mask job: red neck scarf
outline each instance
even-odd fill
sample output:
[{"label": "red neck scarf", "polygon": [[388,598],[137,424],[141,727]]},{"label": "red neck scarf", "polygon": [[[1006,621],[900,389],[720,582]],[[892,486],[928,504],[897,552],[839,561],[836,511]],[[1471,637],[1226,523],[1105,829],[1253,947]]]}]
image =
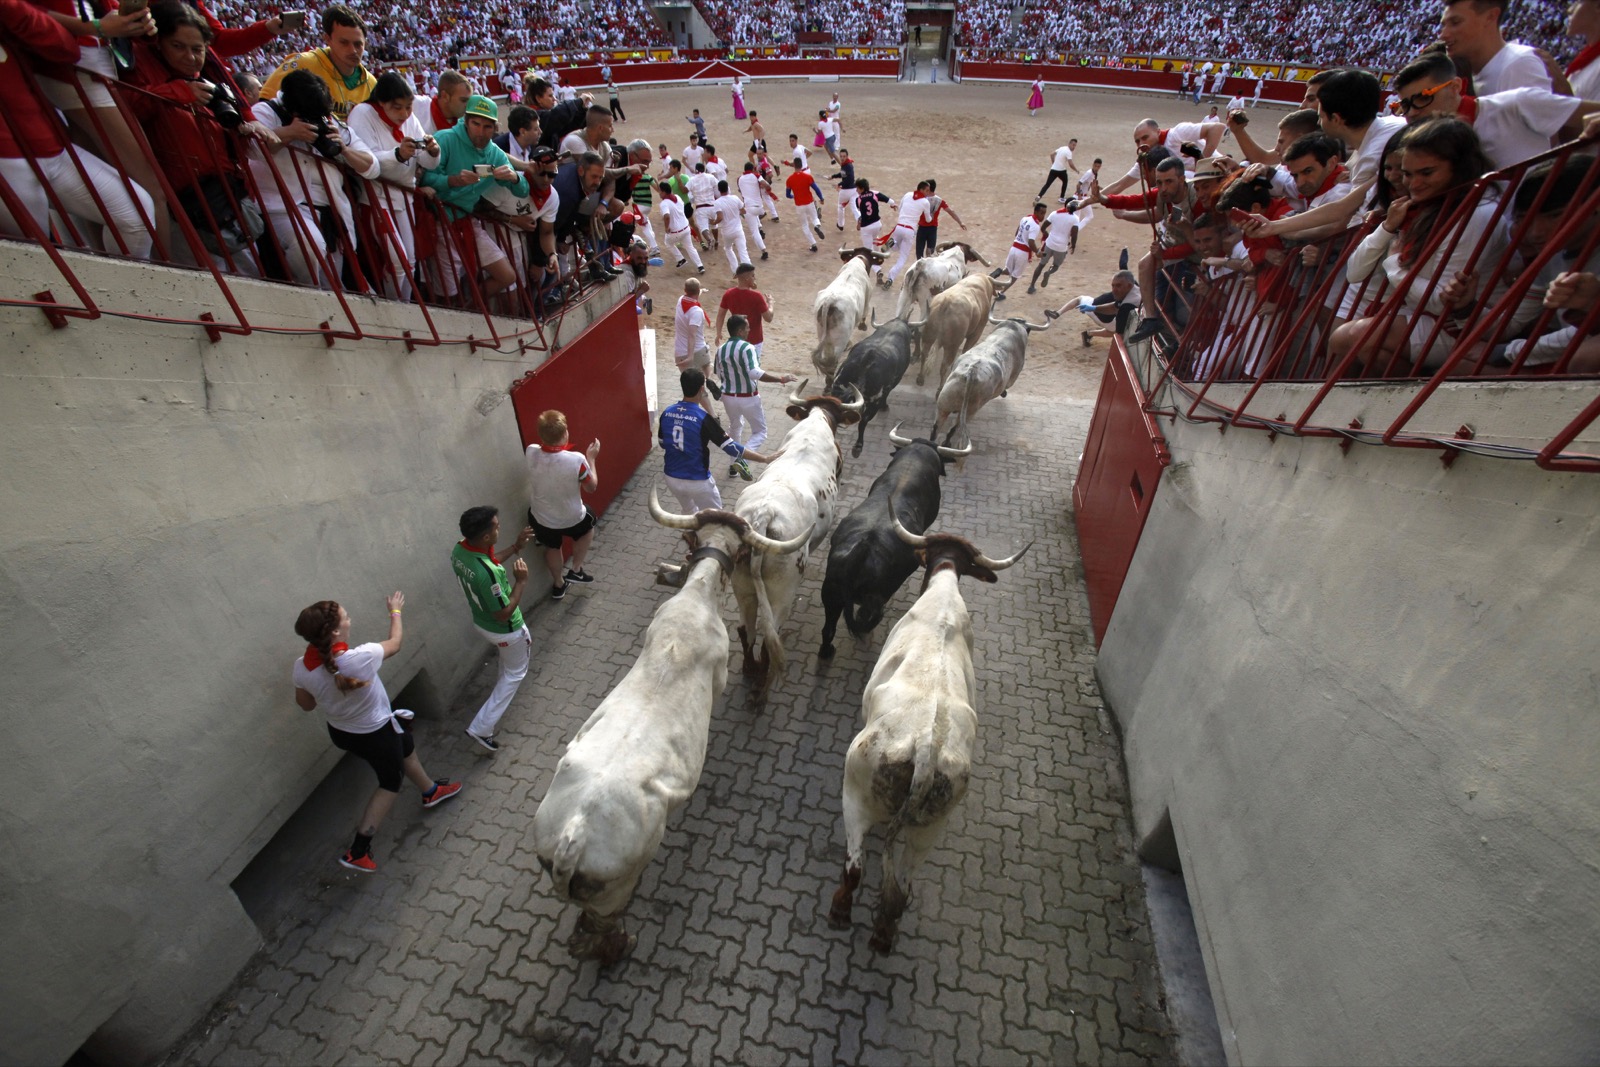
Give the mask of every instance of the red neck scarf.
[{"label": "red neck scarf", "polygon": [[552,446],[541,443],[540,447],[542,452],[547,454],[564,452],[570,450],[570,444],[566,445]]},{"label": "red neck scarf", "polygon": [[1320,187],[1308,200],[1324,195],[1332,189],[1346,173],[1345,169],[1342,164],[1336,164]]},{"label": "red neck scarf", "polygon": [[397,144],[402,142],[404,138],[402,127],[392,121],[382,105],[375,103],[371,105],[383,122],[388,128],[394,140]]},{"label": "red neck scarf", "polygon": [[437,130],[442,131],[455,126],[455,120],[448,119],[440,109],[436,97],[430,101],[430,114]]},{"label": "red neck scarf", "polygon": [[1565,72],[1569,77],[1588,66],[1598,58],[1600,58],[1600,40],[1589,45],[1577,54],[1573,61],[1565,67]]},{"label": "red neck scarf", "polygon": [[683,295],[680,299],[680,309],[687,312],[690,307],[701,307],[699,302]]},{"label": "red neck scarf", "polygon": [[[324,661],[320,651],[313,646],[308,645],[303,660],[304,666],[309,670],[314,670],[322,666]],[[348,644],[341,642],[333,644],[330,649],[330,655],[335,658],[348,650]]]},{"label": "red neck scarf", "polygon": [[459,544],[463,548],[470,552],[482,555],[486,555],[491,561],[497,564],[500,562],[496,557],[493,548],[485,549],[476,548],[465,540],[462,540]]},{"label": "red neck scarf", "polygon": [[1474,125],[1479,111],[1477,97],[1463,94],[1458,110],[1458,117],[1470,125]]}]

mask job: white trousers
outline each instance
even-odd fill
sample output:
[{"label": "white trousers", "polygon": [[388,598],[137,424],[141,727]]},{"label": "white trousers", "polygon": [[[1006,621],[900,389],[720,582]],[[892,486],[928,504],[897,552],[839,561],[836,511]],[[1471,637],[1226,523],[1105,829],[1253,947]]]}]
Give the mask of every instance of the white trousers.
[{"label": "white trousers", "polygon": [[636,215],[639,220],[638,224],[642,230],[642,235],[646,241],[648,251],[653,251],[659,248],[653,227],[647,215],[641,211],[636,211]]},{"label": "white trousers", "polygon": [[[727,420],[726,431],[731,439],[738,441],[748,449],[759,451],[767,436],[767,428],[760,396],[744,397],[735,397],[725,393],[722,400]],[[744,422],[749,424],[750,435],[748,440],[740,440]]]},{"label": "white trousers", "polygon": [[729,263],[730,273],[735,272],[739,264],[750,261],[743,231],[737,225],[730,230],[724,229],[719,231],[721,244]]},{"label": "white trousers", "polygon": [[1008,253],[1004,268],[1005,272],[1014,279],[1020,279],[1027,271],[1031,258],[1027,250],[1012,247]]},{"label": "white trousers", "polygon": [[857,191],[852,186],[838,190],[837,199],[837,225],[842,229],[847,223],[851,214],[850,208]]},{"label": "white trousers", "polygon": [[[409,207],[410,193],[389,186],[373,184],[379,191],[379,205],[393,229],[393,240],[386,242],[385,252],[389,261],[389,271],[382,279],[368,279],[380,286],[383,293],[409,303],[412,286],[411,272],[415,265],[415,242]],[[403,251],[405,262],[401,263],[395,244]]]},{"label": "white trousers", "polygon": [[[119,173],[107,163],[84,150],[74,150],[89,180],[86,184],[67,151],[37,161],[40,172],[69,215],[116,230],[132,256],[149,259],[154,241]],[[42,232],[49,234],[51,204],[47,193],[25,159],[0,158],[0,174],[9,185]],[[0,230],[21,237],[24,231],[0,201]],[[148,193],[135,183],[130,183],[147,217],[154,205]],[[120,254],[121,248],[109,232],[103,239],[104,250]],[[95,203],[96,193],[105,207],[104,215]]]},{"label": "white trousers", "polygon": [[698,269],[703,264],[689,228],[674,232],[665,233],[663,241],[664,245],[675,252],[679,261],[687,259]]},{"label": "white trousers", "polygon": [[487,737],[494,735],[499,722],[515,695],[528,671],[531,654],[531,634],[524,626],[510,633],[497,633],[475,626],[478,633],[495,648],[498,654],[498,675],[496,683],[489,696],[467,728],[476,736]]},{"label": "white trousers", "polygon": [[815,201],[805,205],[796,204],[796,210],[805,231],[805,235],[812,248],[816,247],[815,231],[820,225]]},{"label": "white trousers", "polygon": [[760,215],[747,210],[744,215],[744,221],[750,244],[760,251],[765,253],[766,247],[760,225]]},{"label": "white trousers", "polygon": [[719,487],[713,476],[702,480],[684,479],[666,476],[665,481],[680,505],[680,513],[691,513],[709,509],[722,509]]},{"label": "white trousers", "polygon": [[896,258],[888,274],[891,284],[896,280],[911,260],[916,245],[916,230],[914,226],[897,225],[893,235]]}]

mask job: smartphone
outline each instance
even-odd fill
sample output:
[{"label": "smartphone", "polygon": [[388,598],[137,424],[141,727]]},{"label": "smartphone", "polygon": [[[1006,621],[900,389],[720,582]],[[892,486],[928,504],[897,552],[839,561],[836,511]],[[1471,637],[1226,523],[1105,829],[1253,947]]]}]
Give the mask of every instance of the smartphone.
[{"label": "smartphone", "polygon": [[294,32],[302,29],[307,25],[308,17],[306,11],[286,11],[280,13],[282,32]]},{"label": "smartphone", "polygon": [[1247,222],[1251,217],[1250,213],[1238,207],[1230,208],[1228,213],[1230,220],[1237,224],[1241,225]]},{"label": "smartphone", "polygon": [[126,16],[132,17],[147,9],[149,5],[149,0],[125,0],[119,6],[118,12]]}]

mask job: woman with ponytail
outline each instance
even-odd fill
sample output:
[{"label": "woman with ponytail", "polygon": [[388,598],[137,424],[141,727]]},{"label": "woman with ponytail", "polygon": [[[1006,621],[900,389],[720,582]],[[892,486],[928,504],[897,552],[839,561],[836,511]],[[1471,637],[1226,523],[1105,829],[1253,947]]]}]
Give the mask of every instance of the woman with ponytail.
[{"label": "woman with ponytail", "polygon": [[367,761],[377,774],[378,786],[363,813],[350,849],[338,859],[343,866],[366,874],[377,870],[371,854],[371,840],[394,804],[403,779],[408,777],[422,792],[424,808],[432,808],[459,793],[461,784],[429,778],[415,753],[413,737],[400,721],[411,713],[394,711],[378,671],[384,660],[401,649],[403,594],[397,591],[387,598],[390,626],[388,640],[350,647],[351,617],[339,603],[329,600],[315,602],[300,613],[294,632],[307,642],[305,653],[294,662],[293,675],[296,703],[307,712],[321,707],[334,745]]}]

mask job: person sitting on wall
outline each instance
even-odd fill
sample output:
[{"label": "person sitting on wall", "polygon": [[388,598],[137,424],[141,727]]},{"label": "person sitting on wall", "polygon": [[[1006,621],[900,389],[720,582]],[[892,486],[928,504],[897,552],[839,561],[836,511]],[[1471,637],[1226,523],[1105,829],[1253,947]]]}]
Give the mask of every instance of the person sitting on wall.
[{"label": "person sitting on wall", "polygon": [[366,761],[375,771],[379,785],[366,805],[349,849],[339,857],[340,865],[360,873],[374,873],[378,867],[371,853],[372,840],[395,802],[403,779],[409,778],[421,791],[424,809],[440,805],[461,791],[461,783],[429,777],[416,754],[414,740],[406,724],[412,713],[394,710],[378,672],[384,661],[398,652],[403,640],[402,613],[405,597],[398,591],[388,596],[389,636],[382,642],[368,642],[352,648],[348,644],[352,628],[352,617],[338,602],[325,599],[303,609],[295,623],[294,632],[308,643],[304,653],[293,662],[292,678],[296,703],[307,712],[322,709],[333,745]]}]

